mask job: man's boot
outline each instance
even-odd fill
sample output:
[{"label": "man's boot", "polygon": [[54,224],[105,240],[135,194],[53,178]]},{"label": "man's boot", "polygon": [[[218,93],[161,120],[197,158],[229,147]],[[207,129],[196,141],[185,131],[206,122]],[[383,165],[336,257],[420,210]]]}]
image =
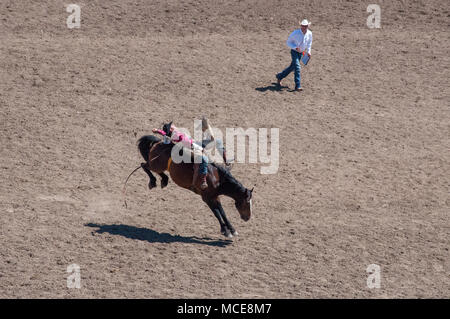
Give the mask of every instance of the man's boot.
[{"label": "man's boot", "polygon": [[277,73],[276,77],[277,81],[277,86],[280,87],[281,87],[282,83],[282,82],[281,78],[280,80]]}]

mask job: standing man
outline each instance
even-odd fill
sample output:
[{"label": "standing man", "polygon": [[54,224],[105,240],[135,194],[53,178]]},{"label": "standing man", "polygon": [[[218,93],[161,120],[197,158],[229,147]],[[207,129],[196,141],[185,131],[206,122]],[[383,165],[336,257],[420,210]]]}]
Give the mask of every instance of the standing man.
[{"label": "standing man", "polygon": [[287,41],[287,45],[291,48],[291,54],[292,62],[285,70],[280,73],[276,74],[277,82],[278,86],[281,86],[281,81],[293,71],[294,71],[295,91],[301,91],[303,90],[300,83],[300,62],[302,55],[306,53],[310,58],[311,54],[312,32],[308,28],[310,24],[309,20],[304,19],[301,23],[301,29],[296,30],[291,33]]}]

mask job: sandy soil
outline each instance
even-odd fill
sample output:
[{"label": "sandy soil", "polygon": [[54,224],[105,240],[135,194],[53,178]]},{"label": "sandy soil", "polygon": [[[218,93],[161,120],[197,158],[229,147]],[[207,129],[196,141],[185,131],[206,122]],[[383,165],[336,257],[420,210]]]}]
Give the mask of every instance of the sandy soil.
[{"label": "sandy soil", "polygon": [[[381,1],[381,29],[367,29],[367,4],[357,1],[210,1],[83,1],[81,29],[67,29],[65,1],[1,1],[0,18],[0,240],[0,298],[108,298],[220,298],[224,297],[311,298],[450,298],[449,263],[449,151],[450,147],[449,76],[449,1]],[[170,182],[168,188],[148,191],[146,174],[141,171],[128,182],[128,208],[123,207],[122,186],[127,175],[141,162],[135,140],[170,118],[188,129],[201,114],[207,115],[214,125],[222,129],[229,127],[280,128],[280,168],[276,175],[260,175],[261,164],[235,164],[232,174],[247,187],[254,187],[254,213],[250,222],[241,221],[232,201],[224,198],[224,208],[240,235],[229,242],[220,235],[218,222],[200,198]],[[304,16],[313,22],[313,60],[302,69],[303,93],[273,89],[274,76],[291,62],[284,40]],[[76,262],[81,268],[81,289],[67,289],[67,266]],[[381,266],[381,289],[367,289],[367,268],[371,263]],[[293,89],[292,75],[284,83]]]}]

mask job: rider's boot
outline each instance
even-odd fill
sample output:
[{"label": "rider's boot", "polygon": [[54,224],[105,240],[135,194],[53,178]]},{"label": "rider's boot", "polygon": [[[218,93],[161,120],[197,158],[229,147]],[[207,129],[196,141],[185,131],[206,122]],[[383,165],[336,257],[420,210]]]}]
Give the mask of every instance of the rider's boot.
[{"label": "rider's boot", "polygon": [[200,188],[201,190],[205,190],[208,186],[206,179],[206,174],[199,174],[198,178],[199,176]]},{"label": "rider's boot", "polygon": [[193,184],[195,188],[198,185],[201,190],[205,190],[208,186],[206,179],[206,175],[208,174],[201,174],[199,169],[199,165],[194,165],[196,166],[194,170],[194,175]]}]

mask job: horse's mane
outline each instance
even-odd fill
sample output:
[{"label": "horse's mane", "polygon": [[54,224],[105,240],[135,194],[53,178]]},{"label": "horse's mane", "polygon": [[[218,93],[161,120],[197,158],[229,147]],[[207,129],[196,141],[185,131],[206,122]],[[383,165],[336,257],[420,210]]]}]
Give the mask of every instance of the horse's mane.
[{"label": "horse's mane", "polygon": [[233,190],[241,192],[245,192],[246,188],[235,178],[232,175],[229,171],[220,165],[217,165],[217,164],[213,162],[209,164],[213,166],[218,170],[220,181],[222,182],[219,184],[223,185],[225,191],[230,190],[230,186],[232,186]]}]

